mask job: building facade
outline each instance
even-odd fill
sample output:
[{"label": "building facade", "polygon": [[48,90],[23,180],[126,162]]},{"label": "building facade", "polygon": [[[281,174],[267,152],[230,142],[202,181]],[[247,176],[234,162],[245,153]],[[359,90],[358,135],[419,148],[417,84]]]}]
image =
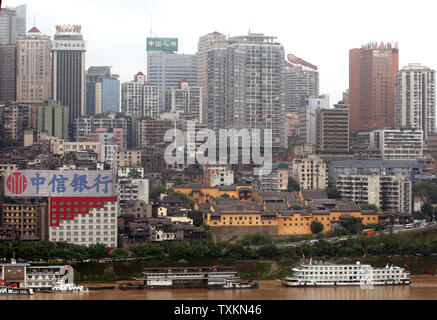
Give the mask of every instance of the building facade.
[{"label": "building facade", "polygon": [[41,102],[46,101],[50,98],[51,82],[51,38],[41,33],[35,26],[28,31],[26,35],[17,37],[17,68],[16,99],[20,102]]},{"label": "building facade", "polygon": [[200,119],[200,123],[208,123],[208,83],[207,79],[208,75],[208,51],[214,48],[221,48],[226,47],[226,36],[218,32],[213,32],[202,36],[199,38],[197,56],[197,73],[198,85],[202,91],[202,119]]},{"label": "building facade", "polygon": [[413,160],[423,158],[423,131],[419,130],[375,130],[370,135],[370,148],[375,149],[380,151],[383,160]]},{"label": "building facade", "polygon": [[197,86],[197,58],[196,54],[179,54],[174,52],[162,51],[147,51],[147,73],[148,83],[159,86],[159,111],[168,110],[168,106],[165,105],[165,94],[168,89],[177,87],[180,81],[187,79],[193,86]]},{"label": "building facade", "polygon": [[404,128],[422,130],[424,140],[428,141],[428,135],[433,135],[436,131],[436,119],[435,114],[436,110],[435,97],[435,71],[419,64],[409,64],[398,72],[396,78],[396,129]]},{"label": "building facade", "polygon": [[53,100],[49,100],[44,103],[38,105],[38,109],[37,126],[38,131],[47,131],[48,136],[55,137],[61,139],[68,140],[69,112],[68,107],[64,106],[57,102]]},{"label": "building facade", "polygon": [[16,78],[17,74],[16,67],[16,45],[10,44],[0,44],[0,103],[16,102]]},{"label": "building facade", "polygon": [[64,241],[75,244],[87,246],[99,243],[103,244],[109,248],[117,248],[117,226],[118,204],[117,197],[97,197],[93,198],[87,197],[78,197],[74,198],[68,197],[56,197],[50,199],[50,218],[49,241],[60,242]]},{"label": "building facade", "polygon": [[335,108],[325,109],[316,109],[316,151],[320,153],[330,154],[343,153],[349,153],[349,105],[338,104],[333,107]]},{"label": "building facade", "polygon": [[302,144],[309,144],[316,145],[316,109],[329,109],[330,105],[329,95],[324,94],[317,97],[311,97],[304,99],[304,104],[299,110],[298,116],[299,120],[299,137],[298,141]]},{"label": "building facade", "polygon": [[318,157],[310,154],[307,158],[297,159],[293,159],[292,177],[299,183],[301,189],[326,189],[328,185],[328,179],[326,163]]},{"label": "building facade", "polygon": [[336,185],[341,195],[342,199],[361,204],[373,204],[383,211],[393,211],[411,214],[412,210],[412,186],[411,181],[401,174],[386,175],[374,174],[350,174],[348,175],[340,175],[337,180]]},{"label": "building facade", "polygon": [[158,85],[154,85],[147,83],[146,79],[143,73],[139,72],[131,82],[123,83],[121,89],[121,109],[124,114],[130,116],[141,116],[150,117],[156,120],[159,116],[159,89]]},{"label": "building facade", "polygon": [[14,140],[23,146],[24,140],[24,134],[25,130],[31,129],[31,106],[24,104],[2,104],[0,107],[0,137],[7,139]]},{"label": "building facade", "polygon": [[203,101],[202,94],[202,88],[198,86],[193,86],[185,79],[179,83],[178,88],[172,88],[167,91],[167,97],[166,99],[171,112],[176,112],[181,113],[185,112],[194,113],[196,122],[201,122],[203,118],[203,109],[202,105]]},{"label": "building facade", "polygon": [[120,111],[120,85],[119,76],[110,72],[110,66],[94,66],[89,68],[86,74],[86,115],[93,115],[103,113],[111,113],[115,114]]},{"label": "building facade", "polygon": [[399,51],[396,43],[379,43],[373,42],[363,46],[359,49],[351,49],[349,52],[349,74],[350,120],[351,130],[356,130],[394,128],[395,123],[395,84],[396,74],[399,69]]},{"label": "building facade", "polygon": [[11,44],[15,43],[17,36],[21,36],[25,35],[26,31],[26,24],[27,16],[26,14],[27,8],[26,4],[15,7],[17,8],[2,7],[0,11],[0,45]]},{"label": "building facade", "polygon": [[284,77],[285,85],[285,108],[286,112],[298,112],[302,106],[303,102],[306,98],[319,96],[319,75],[318,68],[310,64],[303,60],[298,58],[293,55],[288,55],[287,58]]},{"label": "building facade", "polygon": [[58,101],[64,106],[69,107],[69,126],[70,130],[69,135],[73,139],[74,125],[74,121],[81,116],[85,115],[86,97],[85,53],[86,49],[85,42],[81,33],[81,27],[76,25],[73,29],[57,26],[57,32],[54,36],[52,51],[52,95],[54,100]]}]

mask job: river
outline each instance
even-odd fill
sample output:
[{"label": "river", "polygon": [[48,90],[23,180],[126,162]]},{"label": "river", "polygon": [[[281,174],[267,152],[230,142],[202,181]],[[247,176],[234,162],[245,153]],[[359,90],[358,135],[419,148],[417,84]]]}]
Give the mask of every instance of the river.
[{"label": "river", "polygon": [[[259,281],[259,289],[234,290],[183,289],[154,289],[132,290],[119,290],[117,286],[114,290],[91,291],[87,293],[36,293],[31,296],[0,296],[0,300],[389,300],[437,300],[437,276],[425,275],[413,275],[411,278],[412,284],[404,286],[376,286],[371,289],[363,289],[359,286],[349,287],[340,287],[292,288],[284,286],[280,282],[273,280],[265,280]],[[96,284],[92,284],[89,286],[96,286]],[[111,285],[117,285],[116,282]]]}]

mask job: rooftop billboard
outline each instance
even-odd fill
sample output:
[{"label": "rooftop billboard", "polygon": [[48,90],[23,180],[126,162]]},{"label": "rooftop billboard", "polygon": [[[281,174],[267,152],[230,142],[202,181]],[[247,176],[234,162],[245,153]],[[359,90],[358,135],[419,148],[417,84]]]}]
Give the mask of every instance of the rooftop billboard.
[{"label": "rooftop billboard", "polygon": [[178,38],[147,38],[147,51],[178,51]]},{"label": "rooftop billboard", "polygon": [[114,174],[111,170],[101,171],[85,171],[81,170],[61,171],[39,170],[18,170],[16,171],[9,171],[5,173],[4,184],[5,196],[10,197],[105,197],[110,197],[115,196],[115,183]]}]

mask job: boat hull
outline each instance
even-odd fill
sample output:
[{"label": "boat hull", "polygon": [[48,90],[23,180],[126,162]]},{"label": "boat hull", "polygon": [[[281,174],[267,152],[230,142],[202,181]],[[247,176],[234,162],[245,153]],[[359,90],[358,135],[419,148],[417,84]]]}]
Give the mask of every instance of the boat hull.
[{"label": "boat hull", "polygon": [[358,283],[360,282],[355,283],[333,282],[326,282],[322,283],[318,282],[293,282],[285,280],[281,280],[281,283],[287,286],[292,287],[330,287],[335,286],[333,287],[342,286],[362,286],[382,285],[380,286],[389,285],[409,285],[410,281],[409,280],[401,281],[385,281],[369,283]]}]

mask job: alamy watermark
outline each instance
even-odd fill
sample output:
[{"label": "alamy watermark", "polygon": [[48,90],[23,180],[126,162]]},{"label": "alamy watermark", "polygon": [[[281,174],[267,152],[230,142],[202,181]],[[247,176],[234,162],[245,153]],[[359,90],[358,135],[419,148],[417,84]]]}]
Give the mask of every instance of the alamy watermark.
[{"label": "alamy watermark", "polygon": [[[186,164],[218,165],[235,164],[239,164],[239,143],[241,140],[241,164],[254,164],[260,166],[254,169],[254,174],[259,176],[271,174],[272,168],[272,129],[253,129],[219,129],[218,147],[216,133],[210,129],[195,130],[195,122],[191,121],[187,121],[187,126],[186,137],[187,143],[185,146],[185,136],[183,131],[175,128],[167,130],[164,137],[164,142],[172,142],[165,150],[164,158],[167,164],[185,164],[185,149],[187,154]],[[263,152],[261,156],[261,132],[263,135]],[[217,162],[217,148],[219,155]],[[204,143],[197,147],[198,143]],[[228,149],[230,153],[228,156]]]}]

